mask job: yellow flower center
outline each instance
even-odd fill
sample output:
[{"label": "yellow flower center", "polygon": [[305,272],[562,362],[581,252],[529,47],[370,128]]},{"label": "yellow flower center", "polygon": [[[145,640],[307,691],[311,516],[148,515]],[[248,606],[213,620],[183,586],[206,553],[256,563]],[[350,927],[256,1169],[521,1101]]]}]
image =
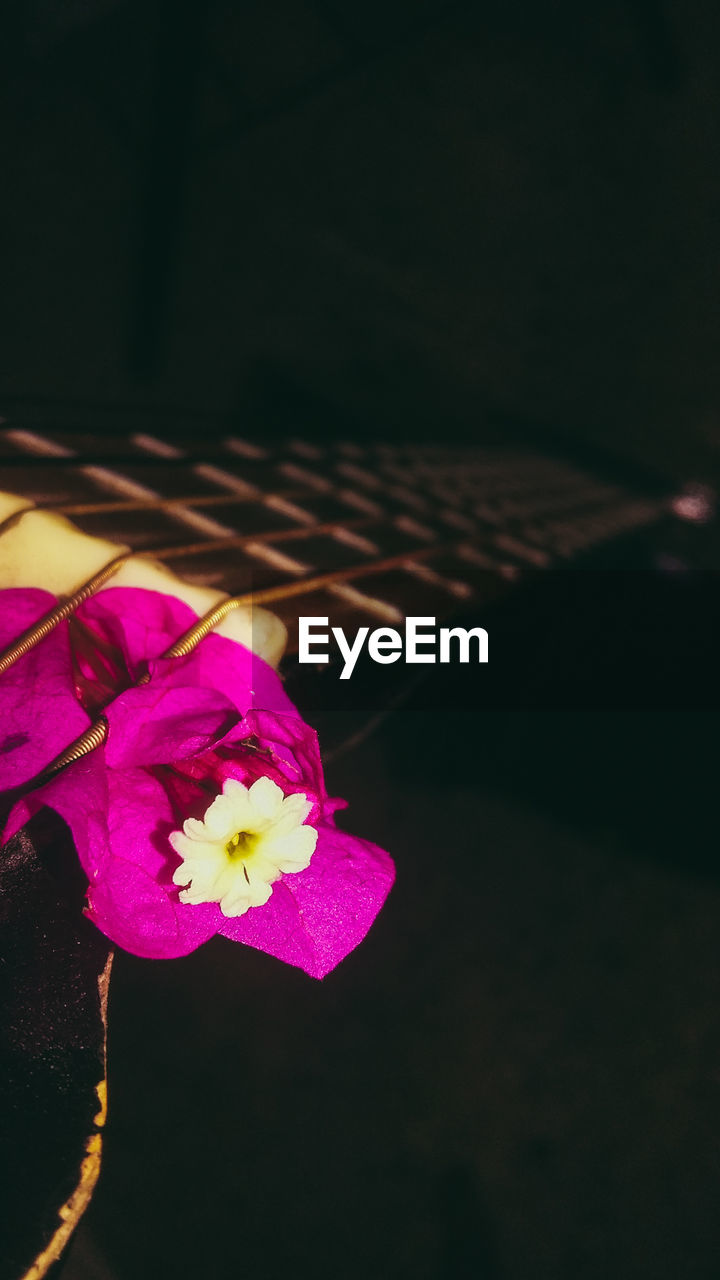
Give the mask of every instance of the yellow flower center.
[{"label": "yellow flower center", "polygon": [[227,855],[230,859],[250,857],[257,843],[259,837],[257,833],[243,831],[235,834],[229,842],[225,845]]}]

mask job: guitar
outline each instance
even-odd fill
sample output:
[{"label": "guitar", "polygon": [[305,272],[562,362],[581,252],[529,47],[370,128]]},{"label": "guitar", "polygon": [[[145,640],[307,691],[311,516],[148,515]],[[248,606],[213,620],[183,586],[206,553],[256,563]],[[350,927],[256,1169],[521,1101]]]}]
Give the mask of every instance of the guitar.
[{"label": "guitar", "polygon": [[[25,420],[6,425],[0,434],[0,489],[22,497],[35,508],[66,517],[85,534],[127,547],[132,556],[149,557],[197,588],[221,592],[272,609],[287,628],[288,644],[281,669],[294,699],[327,721],[329,752],[341,750],[390,711],[419,674],[398,669],[373,697],[373,674],[340,682],[336,661],[302,668],[298,662],[298,618],[323,617],[350,636],[361,627],[401,627],[408,616],[429,615],[441,623],[476,617],[489,600],[520,589],[526,577],[563,564],[664,521],[667,501],[654,488],[620,484],[573,464],[523,447],[337,443],[332,446],[304,438],[267,442],[223,430],[208,434],[190,424],[169,434],[146,424],[132,434],[96,435],[89,427]],[[43,1276],[59,1258],[91,1195],[99,1169],[105,1106],[106,1007],[111,958],[109,944],[81,915],[83,884],[64,875],[75,859],[59,823],[48,835],[28,828],[6,846],[0,866],[3,972],[3,1073],[7,1084],[4,1186],[11,1234],[0,1261],[0,1280]],[[3,542],[22,514],[0,524],[0,567]],[[95,589],[113,585],[111,571]]]}]

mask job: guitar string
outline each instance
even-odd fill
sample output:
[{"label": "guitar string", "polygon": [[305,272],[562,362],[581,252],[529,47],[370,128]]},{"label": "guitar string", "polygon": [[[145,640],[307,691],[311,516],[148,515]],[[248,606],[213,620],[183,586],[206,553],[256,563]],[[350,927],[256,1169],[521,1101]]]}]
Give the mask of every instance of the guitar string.
[{"label": "guitar string", "polygon": [[0,654],[0,675],[4,674],[13,663],[25,655],[52,631],[58,625],[69,617],[87,599],[93,595],[114,576],[120,568],[131,556],[129,551],[116,556],[66,600],[59,603],[49,612],[43,616]]},{"label": "guitar string", "polygon": [[[162,656],[169,659],[186,656],[233,610],[244,605],[272,603],[406,565],[411,561],[436,555],[444,550],[457,549],[437,544],[347,568],[304,577],[299,580],[229,598],[213,608],[176,641]],[[106,583],[133,554],[128,551],[114,558],[67,599],[41,618],[0,655],[0,675],[28,652]],[[33,788],[43,784],[67,766],[95,749],[105,741],[108,729],[107,722],[101,713],[90,727],[51,762],[31,784]],[[300,538],[364,526],[373,522],[369,516],[339,526],[336,522],[262,534],[263,541]],[[192,554],[209,549],[207,542],[153,553],[156,558],[171,558],[173,554]],[[15,526],[24,515],[39,508],[29,505],[0,523],[0,535]],[[240,546],[253,540],[252,536],[220,540],[210,546]],[[145,676],[138,683],[143,684],[149,677]]]},{"label": "guitar string", "polygon": [[[341,535],[374,525],[373,517],[366,516],[342,522],[319,522],[283,530],[271,530],[261,534],[233,535],[220,539],[206,539],[202,542],[149,550],[151,557],[162,561],[214,551],[255,546],[259,541],[263,543],[298,541],[324,535]],[[48,634],[52,628],[67,617],[86,599],[100,589],[130,556],[133,552],[127,551],[118,556],[66,601],[59,605],[25,632],[21,637],[0,654],[0,675]],[[426,558],[429,553],[436,554],[445,549],[441,543],[431,548],[414,548],[389,559],[379,560],[320,576],[327,585],[342,584],[381,570],[388,562],[388,567],[405,566],[412,569],[416,561]],[[296,583],[285,584],[280,588],[273,588],[273,599],[282,599],[301,593],[303,583],[307,591],[312,590],[305,576]],[[13,528],[27,515],[41,508],[30,505],[13,513],[0,523],[0,536]]]},{"label": "guitar string", "polygon": [[[334,571],[280,586],[263,589],[228,599],[211,610],[178,639],[161,657],[167,659],[188,656],[206,635],[214,629],[220,621],[236,608],[247,605],[263,605],[327,587],[333,584],[402,566],[408,556],[398,555],[373,564],[356,566],[352,569]],[[69,764],[74,762],[104,742],[108,731],[108,723],[101,713],[90,727],[53,760],[30,785],[31,789],[43,785]],[[440,548],[432,547],[423,550],[424,558],[436,553]],[[149,681],[150,677],[146,674],[133,687],[138,687]]]},{"label": "guitar string", "polygon": [[[294,581],[229,598],[211,610],[185,633],[161,656],[168,658],[185,656],[234,609],[243,605],[266,604],[350,583],[355,580],[399,568],[413,571],[418,563],[445,552],[460,556],[468,543],[456,542],[417,548],[343,569],[302,577]],[[268,498],[309,497],[307,490],[282,490],[276,494],[250,490],[246,493],[204,495],[188,499],[168,498],[109,500],[105,502],[44,504],[23,508],[0,522],[0,535],[16,525],[29,510],[54,510],[60,513],[83,514],[130,511],[169,510],[178,505],[228,505],[243,502],[267,502]],[[353,521],[320,523],[314,521],[299,528],[272,531],[257,535],[231,535],[225,538],[148,551],[153,558],[163,560],[221,549],[239,548],[258,542],[281,542],[339,533],[377,523],[377,518],[367,516]],[[0,674],[38,643],[57,625],[71,615],[81,603],[101,588],[134,553],[127,551],[116,557],[73,594],[42,618],[0,655]],[[40,785],[69,764],[101,745],[107,734],[107,722],[102,715],[39,775],[32,785]],[[144,676],[139,683],[145,683],[149,676]]]},{"label": "guitar string", "polygon": [[[398,554],[371,565],[356,566],[349,570],[339,570],[291,583],[247,593],[224,601],[206,614],[161,655],[164,660],[188,656],[206,635],[210,633],[224,617],[238,607],[256,604],[262,605],[324,588],[334,583],[350,581],[355,578],[401,566],[408,556]],[[104,743],[108,730],[107,720],[101,713],[89,728],[52,761],[28,786],[33,789],[45,784],[65,768]],[[424,548],[423,558],[438,552],[440,548]],[[141,686],[149,681],[150,677],[147,673],[133,687]]]}]

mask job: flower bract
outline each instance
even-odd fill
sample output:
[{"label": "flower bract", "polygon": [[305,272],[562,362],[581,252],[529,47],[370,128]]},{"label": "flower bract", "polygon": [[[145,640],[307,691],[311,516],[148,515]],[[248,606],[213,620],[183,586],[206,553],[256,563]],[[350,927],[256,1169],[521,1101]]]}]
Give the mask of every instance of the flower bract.
[{"label": "flower bract", "polygon": [[[395,878],[392,860],[380,847],[337,828],[335,814],[344,803],[327,795],[316,733],[300,718],[276,671],[239,643],[211,633],[185,658],[165,659],[161,656],[197,619],[180,601],[153,591],[109,587],[80,606],[70,626],[64,622],[0,677],[0,792],[5,792],[6,840],[45,805],[55,810],[70,828],[88,881],[87,914],[112,941],[137,955],[164,958],[186,954],[216,934],[256,947],[319,978],[325,975],[364,938]],[[7,644],[54,603],[47,593],[19,589],[0,592],[0,644]],[[31,783],[63,748],[90,724],[100,705],[108,723],[107,742],[38,787]],[[146,670],[150,681],[137,683]]]}]

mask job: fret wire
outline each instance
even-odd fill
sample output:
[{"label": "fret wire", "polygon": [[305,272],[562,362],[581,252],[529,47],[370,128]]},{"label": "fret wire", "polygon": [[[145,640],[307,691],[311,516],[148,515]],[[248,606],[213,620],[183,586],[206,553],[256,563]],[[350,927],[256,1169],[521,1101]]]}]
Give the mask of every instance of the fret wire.
[{"label": "fret wire", "polygon": [[[70,453],[57,454],[43,451],[33,451],[23,455],[18,459],[12,458],[3,460],[13,464],[17,461],[24,465],[31,463],[47,465],[49,458],[53,463],[62,462],[72,469],[77,468],[81,473],[86,467],[98,465],[105,468],[108,461],[116,466],[135,465],[138,461],[137,456],[125,456],[118,458],[105,459],[102,455]],[[195,467],[210,459],[210,465],[227,460],[223,452],[193,455],[186,452],[177,462],[189,467]],[[393,484],[384,477],[373,475],[373,502],[384,499],[396,500]],[[282,490],[276,495],[266,494],[260,490],[255,494],[238,492],[232,495],[218,495],[223,499],[246,501],[262,501],[271,496],[292,496]],[[161,499],[164,506],[191,505],[185,498]],[[416,494],[416,500],[424,509],[433,504],[433,497],[426,492],[421,500]],[[328,479],[323,486],[329,492],[339,493],[337,479]],[[464,508],[469,502],[461,494],[455,493],[455,501]],[[313,488],[293,496],[311,497],[317,493],[317,488]],[[341,462],[337,469],[342,477],[344,468],[351,464]],[[148,506],[127,509],[152,509],[156,504],[148,500]],[[74,513],[79,513],[84,504],[73,504]],[[52,510],[64,510],[60,506]]]},{"label": "fret wire", "polygon": [[317,496],[316,492],[307,488],[290,488],[245,495],[237,494],[208,494],[165,498],[159,497],[155,500],[123,499],[89,502],[38,502],[21,509],[0,522],[0,533],[4,532],[4,527],[30,511],[50,512],[63,515],[84,515],[158,510],[180,506],[214,506],[263,504],[269,499],[309,499]]},{"label": "fret wire", "polygon": [[352,529],[366,527],[376,522],[370,517],[363,517],[340,524],[336,522],[307,525],[297,528],[270,531],[260,534],[237,535],[190,544],[159,549],[152,549],[147,552],[148,556],[163,561],[188,555],[192,555],[241,547],[256,542],[271,543],[302,540],[318,535],[331,535],[344,529]]},{"label": "fret wire", "polygon": [[265,588],[234,598],[241,604],[247,603],[264,604],[291,598],[301,594],[313,592],[335,584],[349,582],[356,579],[411,565],[415,561],[428,559],[436,555],[457,553],[462,543],[451,542],[415,549],[370,562],[306,578],[300,578],[292,582],[273,587]]},{"label": "fret wire", "polygon": [[244,494],[237,493],[192,495],[188,497],[159,498],[155,500],[114,500],[107,502],[66,503],[38,505],[37,509],[54,510],[62,514],[75,515],[159,510],[181,506],[217,506],[263,504],[269,499],[278,498],[291,500],[310,498],[317,495],[312,490],[295,488]]}]

